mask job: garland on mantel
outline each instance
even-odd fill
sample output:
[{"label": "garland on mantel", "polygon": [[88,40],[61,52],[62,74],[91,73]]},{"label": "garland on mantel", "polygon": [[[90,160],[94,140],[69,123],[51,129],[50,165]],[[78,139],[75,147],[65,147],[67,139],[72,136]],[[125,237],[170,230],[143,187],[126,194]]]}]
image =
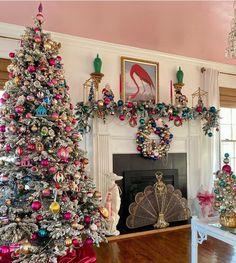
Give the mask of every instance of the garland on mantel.
[{"label": "garland on mantel", "polygon": [[[102,118],[105,123],[109,115],[120,119],[120,121],[128,121],[130,126],[133,127],[140,125],[136,140],[138,145],[137,150],[140,151],[143,156],[154,159],[159,159],[167,155],[169,148],[169,144],[173,136],[169,131],[169,127],[164,123],[162,119],[173,121],[174,125],[178,127],[182,125],[184,121],[200,119],[202,120],[202,128],[204,133],[210,137],[213,135],[212,131],[215,127],[218,132],[219,128],[219,111],[213,105],[209,108],[198,106],[190,108],[188,107],[183,107],[179,108],[173,105],[160,102],[156,104],[152,102],[123,102],[121,99],[115,102],[113,92],[107,89],[103,89],[103,99],[96,101],[93,98],[86,103],[82,102],[77,103],[75,110],[76,117],[78,122],[78,130],[83,133],[89,132],[91,127],[90,124],[90,120],[95,117]],[[157,133],[160,138],[159,142],[157,143],[148,136],[153,133]],[[145,150],[147,141],[152,141],[152,147],[149,151]],[[163,134],[169,134],[164,141],[161,139]],[[143,128],[145,130],[149,130],[149,134],[142,133]],[[159,148],[163,148],[162,152],[157,153]],[[140,131],[142,135],[140,138]],[[154,128],[153,125],[157,125]],[[164,148],[163,145],[167,145]]]}]

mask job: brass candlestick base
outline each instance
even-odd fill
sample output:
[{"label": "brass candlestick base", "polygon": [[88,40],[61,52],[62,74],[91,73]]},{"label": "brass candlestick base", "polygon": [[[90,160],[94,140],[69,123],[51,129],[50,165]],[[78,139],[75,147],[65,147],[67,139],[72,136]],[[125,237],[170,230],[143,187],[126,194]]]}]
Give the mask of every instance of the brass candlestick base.
[{"label": "brass candlestick base", "polygon": [[186,107],[187,105],[188,100],[186,96],[182,94],[181,90],[184,85],[184,83],[176,83],[174,84],[175,94],[175,106],[178,107]]},{"label": "brass candlestick base", "polygon": [[234,213],[230,213],[232,214],[224,214],[220,215],[220,224],[225,227],[232,228],[236,228],[236,214]]},{"label": "brass candlestick base", "polygon": [[101,81],[102,77],[103,79],[104,74],[95,72],[90,74],[91,77],[94,81],[94,85],[96,89],[97,91],[98,89],[98,85]]}]

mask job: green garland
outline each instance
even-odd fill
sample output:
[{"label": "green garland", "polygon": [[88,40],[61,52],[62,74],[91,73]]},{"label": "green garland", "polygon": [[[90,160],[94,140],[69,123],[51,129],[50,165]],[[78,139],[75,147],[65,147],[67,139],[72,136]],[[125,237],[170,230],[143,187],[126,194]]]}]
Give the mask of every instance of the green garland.
[{"label": "green garland", "polygon": [[181,126],[184,121],[194,120],[197,119],[201,119],[203,123],[202,129],[204,133],[210,137],[213,135],[212,131],[215,127],[218,132],[219,128],[219,111],[213,106],[208,109],[205,107],[191,107],[193,108],[186,107],[178,108],[173,105],[162,103],[153,104],[152,102],[134,103],[136,102],[128,102],[124,103],[121,99],[117,103],[111,99],[108,103],[104,103],[104,100],[100,100],[96,101],[90,101],[85,103],[81,102],[77,103],[75,110],[76,117],[78,121],[78,130],[84,133],[90,131],[90,119],[97,117],[102,119],[106,122],[107,117],[112,115],[118,117],[121,121],[128,120],[131,127],[136,127],[138,122],[142,125],[148,120],[151,119],[165,118],[166,119],[173,122],[175,126]]}]

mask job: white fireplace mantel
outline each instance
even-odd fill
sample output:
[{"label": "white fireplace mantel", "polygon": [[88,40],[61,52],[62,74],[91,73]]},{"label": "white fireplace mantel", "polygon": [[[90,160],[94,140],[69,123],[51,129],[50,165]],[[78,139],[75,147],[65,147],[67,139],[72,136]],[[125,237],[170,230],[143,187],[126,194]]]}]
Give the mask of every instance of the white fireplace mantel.
[{"label": "white fireplace mantel", "polygon": [[[101,192],[104,198],[108,189],[106,174],[113,172],[113,154],[131,154],[138,153],[136,149],[136,137],[137,127],[131,128],[127,122],[122,122],[115,118],[109,118],[105,124],[101,119],[94,118],[92,125],[92,130],[86,137],[85,142],[91,166],[90,167],[91,172],[97,187]],[[201,125],[199,120],[193,120],[183,124],[181,127],[175,127],[172,121],[168,124],[174,136],[170,148],[170,153],[187,153],[187,190],[188,198],[192,198],[196,196],[196,193],[200,187],[199,183],[200,165],[199,158],[201,153],[200,148],[201,147],[200,140],[200,136],[202,132]]]}]

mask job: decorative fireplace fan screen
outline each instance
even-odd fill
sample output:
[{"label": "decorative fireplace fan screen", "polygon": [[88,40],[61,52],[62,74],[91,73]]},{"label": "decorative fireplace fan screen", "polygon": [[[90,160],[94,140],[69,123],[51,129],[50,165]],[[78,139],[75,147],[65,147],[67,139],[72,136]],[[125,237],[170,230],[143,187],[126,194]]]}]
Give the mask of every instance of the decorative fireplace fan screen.
[{"label": "decorative fireplace fan screen", "polygon": [[137,228],[150,225],[154,225],[155,228],[163,228],[168,226],[170,222],[180,221],[189,219],[190,215],[190,211],[187,205],[187,199],[183,198],[180,190],[178,189],[175,190],[173,186],[169,184],[166,186],[162,180],[162,175],[161,171],[156,173],[157,181],[153,186],[147,186],[143,192],[139,192],[135,197],[135,202],[131,203],[129,207],[129,212],[130,214],[126,220],[126,224],[128,228]]}]

